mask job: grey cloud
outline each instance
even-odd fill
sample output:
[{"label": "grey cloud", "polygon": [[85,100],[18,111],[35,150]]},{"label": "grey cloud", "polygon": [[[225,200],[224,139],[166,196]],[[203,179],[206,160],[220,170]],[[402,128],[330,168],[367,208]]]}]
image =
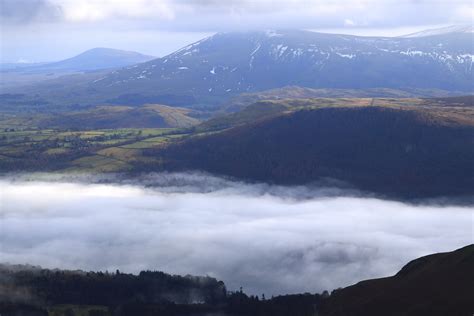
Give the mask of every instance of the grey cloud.
[{"label": "grey cloud", "polygon": [[472,242],[472,208],[456,206],[413,205],[358,196],[337,188],[307,187],[278,187],[259,184],[247,184],[202,174],[151,174],[140,179],[141,186],[128,179],[108,176],[93,178],[84,175],[73,178],[58,176],[22,176],[0,180],[2,191],[2,204],[0,226],[0,259],[13,263],[27,263],[49,267],[136,272],[145,269],[159,269],[170,273],[208,275],[224,280],[231,290],[242,286],[251,293],[272,295],[281,293],[314,292],[345,286],[363,279],[389,275],[394,273],[410,260],[429,253],[452,250]]},{"label": "grey cloud", "polygon": [[51,3],[47,0],[0,0],[0,16],[2,24],[27,24],[42,20],[43,21],[51,21],[58,20],[61,16],[61,8]]},{"label": "grey cloud", "polygon": [[[423,1],[407,0],[403,1],[387,0],[382,1],[368,0],[358,2],[313,0],[298,0],[294,1],[280,0],[231,0],[227,1],[209,0],[171,0],[162,2],[174,15],[175,19],[165,19],[154,17],[153,12],[145,11],[148,15],[142,16],[135,16],[124,7],[114,6],[113,2],[101,4],[98,8],[111,13],[105,15],[105,24],[100,27],[113,27],[113,22],[135,28],[148,28],[172,31],[203,31],[207,32],[224,31],[246,28],[306,28],[310,29],[323,28],[344,27],[347,20],[352,20],[357,27],[394,27],[454,23],[471,23],[466,14],[462,18],[459,14],[460,10],[473,7],[472,2],[467,0],[451,1]],[[24,23],[30,21],[45,20],[66,22],[62,19],[62,9],[67,8],[73,11],[80,7],[81,1],[69,2],[62,0],[2,0],[3,11],[2,20]],[[144,1],[141,5],[146,6],[148,2]]]}]

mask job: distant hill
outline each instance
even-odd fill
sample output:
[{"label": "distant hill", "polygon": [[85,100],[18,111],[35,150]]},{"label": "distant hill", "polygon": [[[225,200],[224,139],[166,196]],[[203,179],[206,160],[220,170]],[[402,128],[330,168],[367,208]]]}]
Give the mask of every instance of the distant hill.
[{"label": "distant hill", "polygon": [[192,111],[188,109],[178,108],[155,104],[153,105],[146,105],[139,107],[115,106],[101,106],[88,110],[79,111],[50,115],[38,115],[35,125],[41,128],[83,129],[99,129],[122,128],[185,128],[197,125],[200,121],[192,116]]},{"label": "distant hill", "polygon": [[147,155],[161,157],[166,163],[158,168],[185,170],[189,169],[200,170],[252,180],[286,184],[302,184],[329,177],[349,182],[357,188],[393,197],[414,198],[453,195],[472,195],[474,186],[474,166],[474,113],[471,107],[430,106],[420,101],[419,105],[387,104],[371,105],[371,100],[348,101],[345,105],[329,99],[326,104],[316,99],[312,105],[310,100],[271,102],[263,102],[242,112],[223,117],[211,124],[204,123],[210,130],[228,128],[223,131],[199,137],[190,138],[162,149],[148,150]]},{"label": "distant hill", "polygon": [[[74,91],[75,95],[79,95],[77,88],[77,82],[83,85],[103,77],[106,72],[115,69],[149,61],[155,57],[144,55],[134,52],[105,48],[94,48],[78,55],[61,61],[45,63],[35,63],[27,64],[23,63],[11,64],[0,64],[0,74],[2,78],[0,85],[0,91],[15,91],[15,93],[20,93],[31,92],[30,95],[37,95],[31,89],[40,93],[43,97],[48,96],[49,101],[55,101],[56,105],[71,104],[75,102],[71,101],[70,91]],[[61,87],[60,93],[64,99],[60,100],[51,97],[51,93],[58,91],[58,86]],[[71,77],[75,77],[72,82]]]},{"label": "distant hill", "polygon": [[323,300],[322,308],[320,312],[320,316],[377,316],[381,315],[392,316],[420,316],[424,315],[435,316],[453,315],[470,316],[474,308],[474,245],[470,245],[452,252],[435,254],[419,258],[408,263],[394,276],[385,278],[363,281],[354,285],[334,292],[327,300]]},{"label": "distant hill", "polygon": [[[45,63],[38,65],[30,65],[18,67],[13,69],[25,73],[63,72],[84,72],[123,67],[145,62],[156,57],[141,54],[136,52],[119,50],[108,48],[93,48],[73,57],[63,60],[55,62]],[[12,65],[8,65],[11,71]]]}]

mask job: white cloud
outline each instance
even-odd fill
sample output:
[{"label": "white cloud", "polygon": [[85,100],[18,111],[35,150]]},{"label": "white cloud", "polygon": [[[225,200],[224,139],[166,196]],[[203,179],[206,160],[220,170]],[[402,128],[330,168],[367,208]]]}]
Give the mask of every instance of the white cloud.
[{"label": "white cloud", "polygon": [[0,257],[3,262],[39,264],[48,267],[119,270],[133,272],[143,269],[157,269],[180,274],[207,274],[224,280],[231,290],[243,286],[248,292],[272,294],[309,291],[313,292],[348,285],[362,279],[389,275],[394,273],[410,260],[429,253],[452,250],[472,242],[473,209],[460,207],[417,206],[371,198],[335,196],[341,191],[300,187],[288,188],[263,185],[247,185],[212,177],[180,174],[176,175],[151,175],[140,183],[159,185],[153,188],[145,188],[131,184],[113,185],[60,182],[30,182],[2,180],[2,204],[0,226]]},{"label": "white cloud", "polygon": [[353,20],[349,19],[345,19],[344,22],[344,26],[355,26],[356,24]]},{"label": "white cloud", "polygon": [[118,18],[157,18],[174,19],[174,12],[171,6],[167,1],[161,0],[50,0],[55,4],[61,7],[64,15],[65,20],[73,22],[87,22],[104,20]]},{"label": "white cloud", "polygon": [[214,25],[214,32],[223,27],[238,28],[233,18],[240,17],[252,25],[257,25],[257,19],[268,18],[269,22],[283,24],[286,28],[288,22],[298,24],[293,27],[313,28],[318,27],[341,27],[349,21],[370,26],[407,26],[427,24],[462,23],[472,23],[474,4],[469,0],[445,1],[379,0],[230,0],[225,1],[211,0],[32,0],[36,5],[32,7],[25,4],[25,0],[1,0],[7,4],[9,11],[25,18],[29,17],[33,19],[37,15],[31,10],[54,11],[54,15],[61,12],[65,21],[73,22],[110,21],[121,19],[145,19],[141,22],[167,20],[174,20],[174,26],[179,28],[181,24],[188,25],[188,18],[197,29],[208,28],[216,21],[223,21],[228,23]]}]

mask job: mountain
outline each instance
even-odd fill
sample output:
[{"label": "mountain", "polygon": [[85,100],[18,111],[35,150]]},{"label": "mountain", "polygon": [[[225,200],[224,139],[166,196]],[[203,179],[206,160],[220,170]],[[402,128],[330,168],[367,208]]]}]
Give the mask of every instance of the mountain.
[{"label": "mountain", "polygon": [[474,290],[474,245],[470,245],[452,252],[434,254],[419,258],[408,263],[394,276],[385,278],[363,281],[347,288],[334,291],[328,299],[324,300],[321,307],[320,316],[372,316],[380,315],[393,316],[397,315],[412,316],[428,315],[433,316],[452,315],[467,316],[471,315],[474,308],[473,294]]},{"label": "mountain", "polygon": [[18,68],[17,70],[28,73],[59,72],[83,72],[114,68],[118,68],[149,61],[155,57],[140,54],[140,53],[107,48],[93,48],[73,57],[57,62],[45,63],[38,65],[27,66]]},{"label": "mountain", "polygon": [[338,179],[351,184],[356,188],[395,198],[411,199],[441,196],[472,196],[474,185],[473,170],[474,150],[474,113],[472,105],[464,106],[460,103],[452,106],[427,102],[377,103],[364,99],[347,102],[317,100],[285,100],[278,102],[261,102],[252,106],[245,112],[232,114],[203,124],[208,129],[225,129],[218,132],[190,138],[163,148],[146,150],[145,155],[158,158],[165,163],[154,166],[159,170],[202,170],[249,180],[283,184],[303,184],[328,178]]},{"label": "mountain", "polygon": [[454,32],[424,37],[391,38],[385,37],[366,37],[318,33],[306,31],[267,31],[263,32],[220,33],[187,46],[165,57],[115,71],[88,85],[89,89],[120,103],[122,98],[130,100],[130,96],[161,99],[163,95],[187,97],[186,105],[219,103],[235,95],[292,85],[313,88],[359,89],[374,88],[412,89],[416,88],[470,91],[474,90],[473,74],[474,50],[473,44],[474,34]]}]

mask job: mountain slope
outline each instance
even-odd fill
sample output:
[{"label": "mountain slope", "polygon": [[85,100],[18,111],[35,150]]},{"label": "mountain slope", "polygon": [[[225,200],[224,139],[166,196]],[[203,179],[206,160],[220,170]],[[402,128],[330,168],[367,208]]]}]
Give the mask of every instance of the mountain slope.
[{"label": "mountain slope", "polygon": [[314,88],[412,88],[435,88],[449,90],[474,91],[474,84],[472,78],[474,71],[472,64],[474,60],[473,33],[451,33],[438,36],[406,38],[362,37],[355,36],[317,33],[305,31],[280,31],[268,32],[220,33],[190,45],[168,56],[139,65],[116,71],[89,85],[91,89],[107,95],[121,95],[126,88],[127,94],[134,93],[151,97],[158,97],[164,93],[191,97],[197,100],[196,103],[217,102],[237,94],[293,85]]},{"label": "mountain slope", "polygon": [[264,119],[205,136],[192,138],[160,150],[151,150],[146,154],[165,158],[164,168],[205,170],[211,172],[246,179],[287,184],[301,184],[327,177],[339,179],[353,184],[358,188],[396,197],[410,198],[474,194],[473,162],[474,158],[474,115],[471,109],[430,109],[424,106],[419,109],[407,107],[364,106],[350,107],[328,107],[280,112],[279,108],[274,109],[277,114],[268,116]]},{"label": "mountain slope", "polygon": [[323,301],[321,316],[357,316],[394,315],[415,316],[428,315],[432,316],[439,315],[448,315],[471,316],[474,309],[473,295],[474,291],[474,245],[470,245],[452,252],[435,254],[419,258],[410,262],[399,272],[395,276],[379,279],[363,281],[354,285],[334,292],[327,300]]}]

